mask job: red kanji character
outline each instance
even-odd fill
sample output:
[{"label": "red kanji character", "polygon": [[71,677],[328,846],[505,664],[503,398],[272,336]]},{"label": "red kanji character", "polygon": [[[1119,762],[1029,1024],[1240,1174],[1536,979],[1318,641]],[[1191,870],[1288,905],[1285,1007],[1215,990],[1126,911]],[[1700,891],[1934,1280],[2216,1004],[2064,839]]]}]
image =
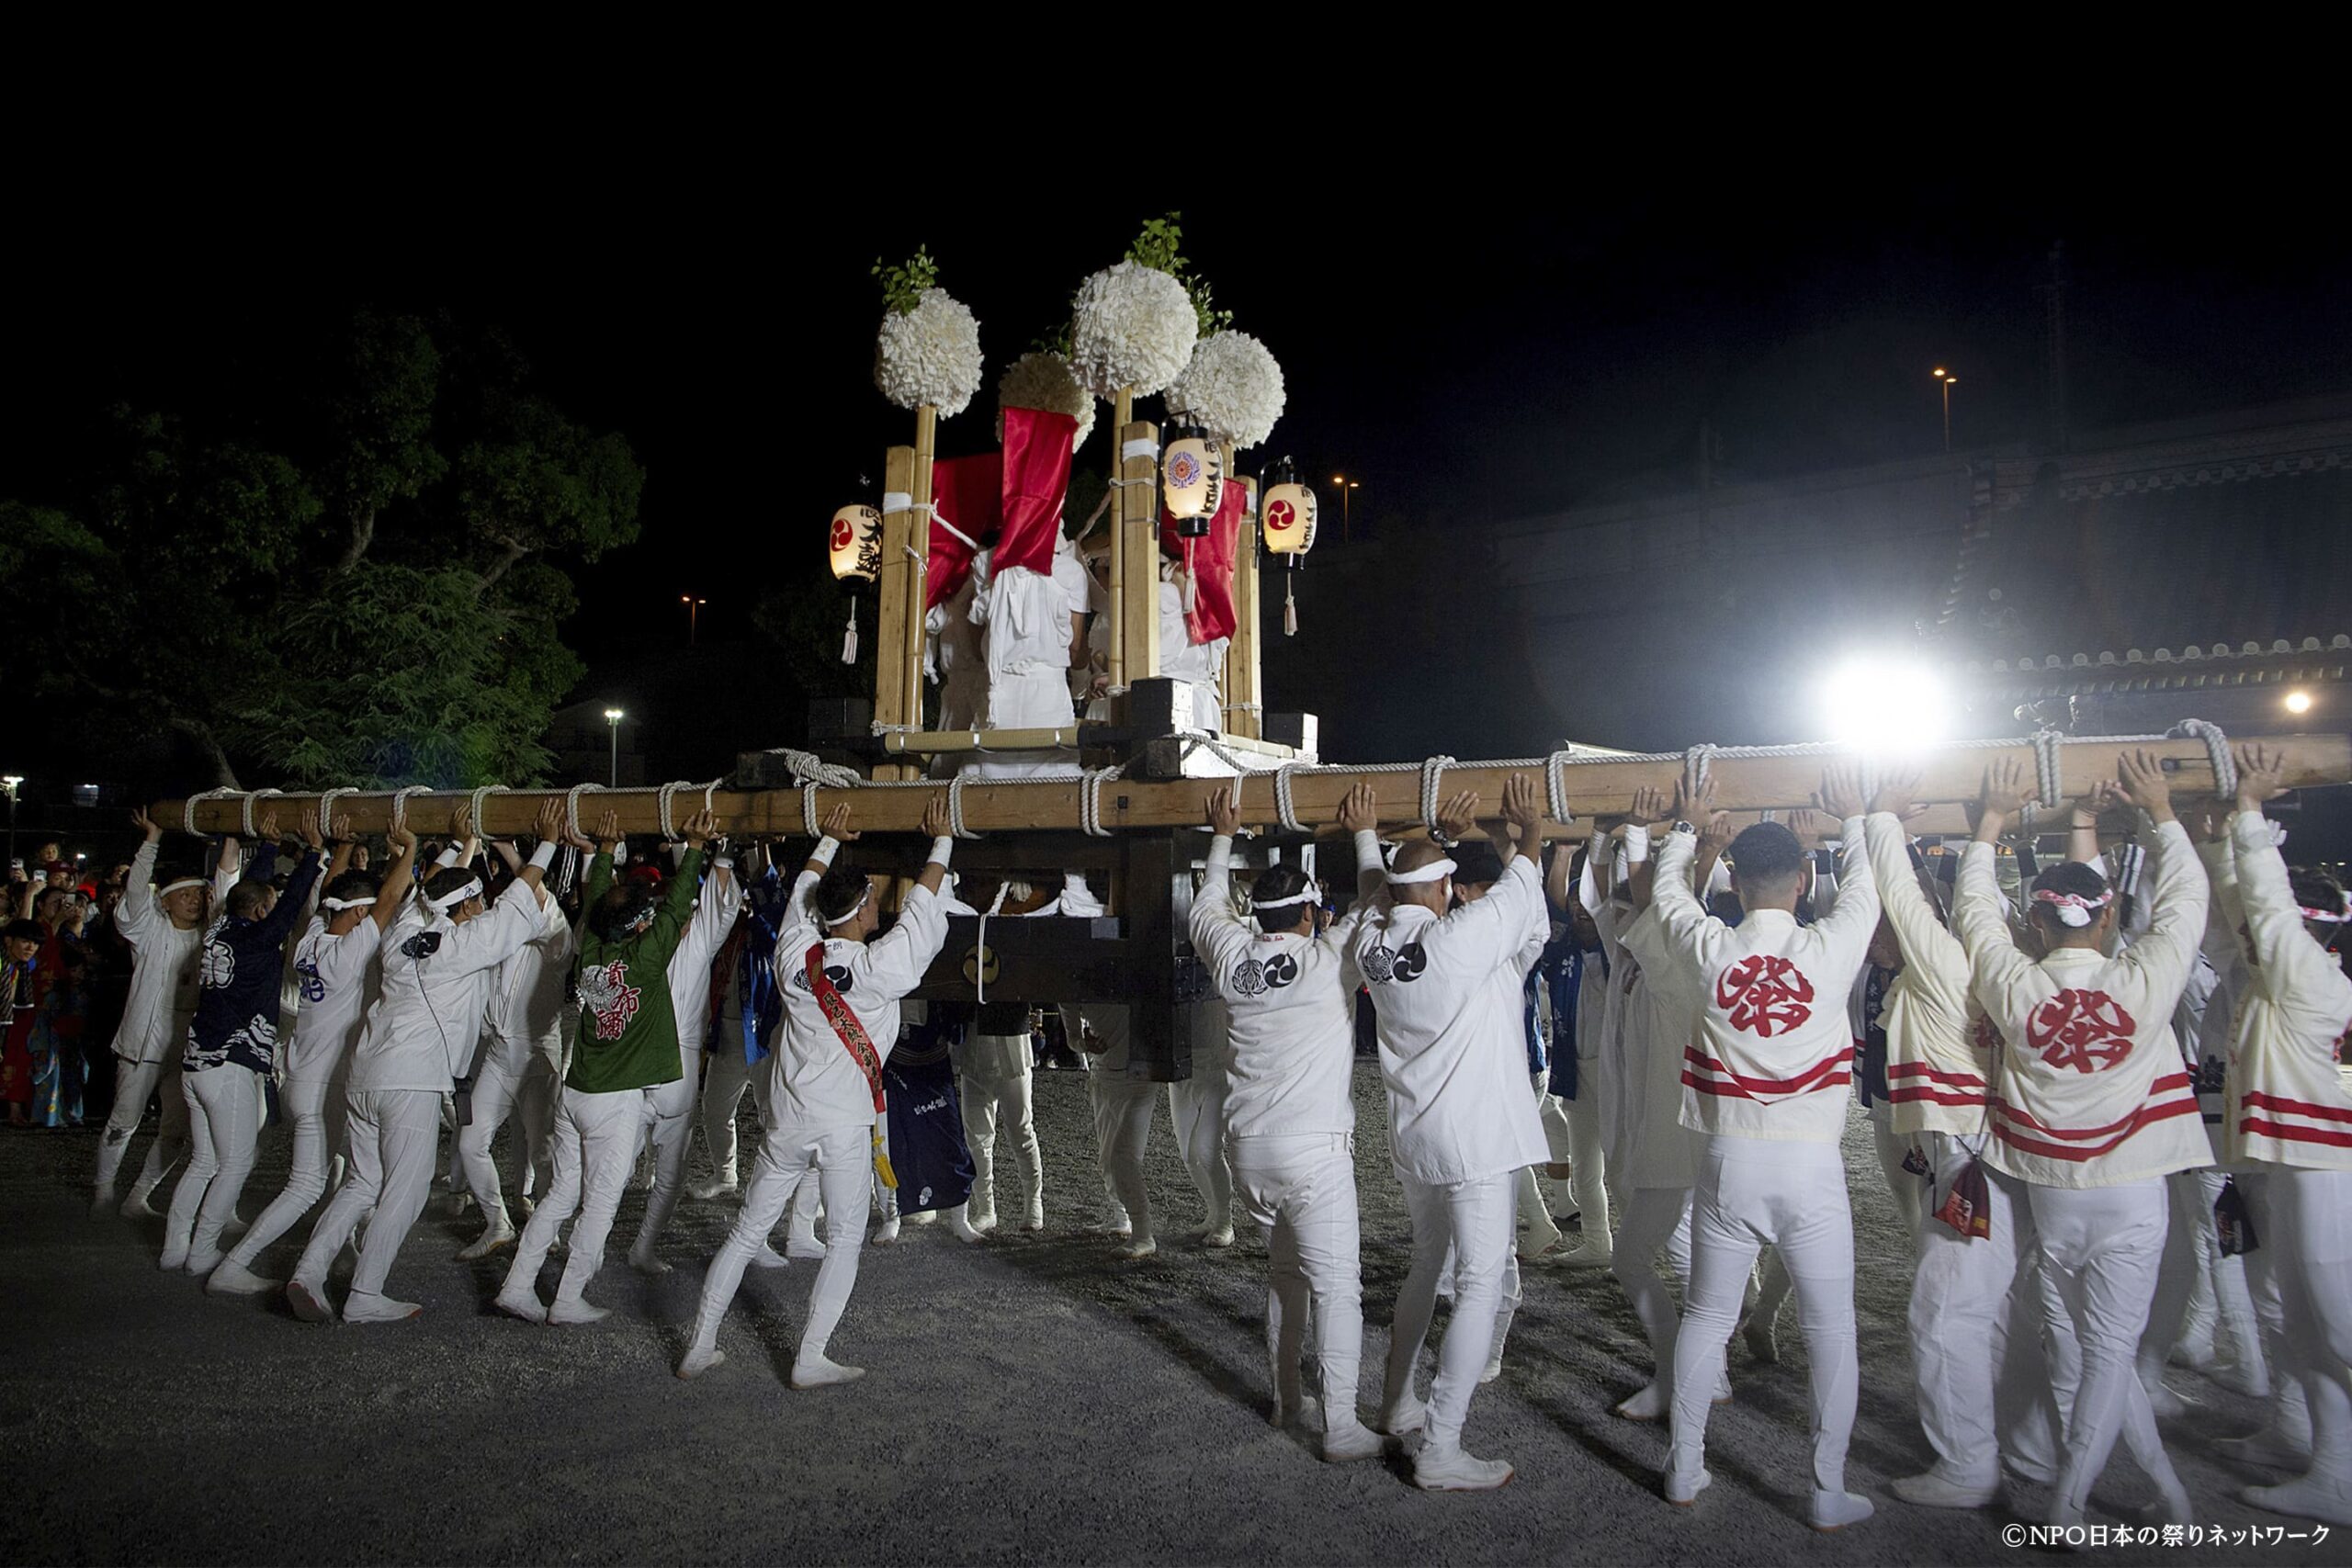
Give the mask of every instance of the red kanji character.
[{"label": "red kanji character", "polygon": [[2136,1021],[2104,991],[2066,989],[2044,1003],[2030,1016],[2027,1026],[2028,1041],[2048,1065],[2089,1073],[2104,1070],[2127,1058],[2132,1049]]},{"label": "red kanji character", "polygon": [[1717,980],[1716,1004],[1728,1010],[1730,1026],[1766,1038],[1798,1028],[1809,1020],[1815,993],[1811,981],[1786,957],[1757,953],[1726,968]]}]

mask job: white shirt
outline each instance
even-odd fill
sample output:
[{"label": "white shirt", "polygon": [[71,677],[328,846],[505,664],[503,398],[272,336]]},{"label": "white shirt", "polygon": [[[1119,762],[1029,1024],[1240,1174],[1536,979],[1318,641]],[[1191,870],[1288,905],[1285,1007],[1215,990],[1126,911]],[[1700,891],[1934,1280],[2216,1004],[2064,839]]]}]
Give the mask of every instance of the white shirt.
[{"label": "white shirt", "polygon": [[[198,999],[205,925],[185,930],[176,927],[156,901],[153,874],[158,845],[143,842],[134,856],[116,917],[119,931],[135,954],[123,1017],[111,1048],[118,1058],[143,1064],[160,1061],[183,1044]],[[239,869],[224,856],[212,879],[214,913],[218,913]]]},{"label": "white shirt", "polygon": [[667,971],[680,1050],[702,1050],[710,1026],[712,966],[717,953],[731,931],[745,901],[741,884],[733,868],[713,865],[700,887],[693,915],[673,953]]},{"label": "white shirt", "polygon": [[1360,923],[1346,951],[1370,987],[1377,1016],[1379,1050],[1390,1102],[1395,1165],[1400,1174],[1430,1185],[1453,1184],[1515,1170],[1551,1157],[1528,1082],[1521,1003],[1517,991],[1495,983],[1498,970],[1516,964],[1531,932],[1549,929],[1535,863],[1515,854],[1487,897],[1441,917],[1422,905],[1390,905],[1384,896]]},{"label": "white shirt", "polygon": [[[380,998],[369,1013],[355,1057],[349,1085],[352,1093],[401,1090],[447,1092],[470,1062],[485,1014],[495,970],[545,929],[541,906],[531,885],[517,877],[490,908],[460,926],[417,900],[405,907],[382,939]],[[440,939],[430,954],[421,951],[435,937]]]},{"label": "white shirt", "polygon": [[2196,1100],[2169,1022],[2205,924],[2209,892],[2190,844],[2178,822],[2166,822],[2154,835],[2152,921],[2148,931],[2114,958],[2089,948],[2058,947],[2037,964],[2018,950],[2003,913],[1990,844],[1971,843],[1962,853],[1956,887],[1954,926],[1971,956],[1975,993],[2007,1043],[1995,1068],[1995,1136],[1984,1156],[1996,1169],[2046,1187],[2091,1188],[2136,1180],[2211,1164]]},{"label": "white shirt", "polygon": [[2352,1029],[2352,986],[2336,957],[2310,938],[2267,818],[2255,811],[2233,818],[2228,841],[2250,961],[2232,1041],[2226,1084],[2225,1146],[2232,1160],[2253,1160],[2301,1168],[2352,1170],[2352,1096],[2336,1064],[2347,1029]]},{"label": "white shirt", "polygon": [[1212,840],[1204,883],[1192,902],[1188,931],[1196,952],[1208,967],[1228,1015],[1229,1087],[1225,1104],[1229,1138],[1349,1132],[1352,1130],[1353,998],[1359,977],[1347,951],[1370,901],[1360,899],[1350,913],[1317,938],[1295,932],[1269,933],[1234,913],[1231,892],[1231,840],[1221,835]]},{"label": "white shirt", "polygon": [[324,1082],[332,1077],[357,1035],[365,1010],[374,995],[374,964],[384,932],[365,912],[356,926],[339,936],[328,934],[326,919],[314,916],[298,942],[293,966],[302,998],[288,1050],[287,1082]]},{"label": "white shirt", "polygon": [[1934,1133],[1973,1137],[1988,1133],[1987,1089],[1999,1036],[1973,993],[1971,966],[1966,951],[1938,917],[1909,859],[1907,835],[1893,812],[1871,815],[1864,824],[1868,851],[1885,915],[1894,931],[1904,959],[1903,970],[1887,987],[1883,1017],[1891,1130],[1899,1134]]},{"label": "white shirt", "polygon": [[[1880,901],[1866,855],[1862,818],[1846,821],[1838,892],[1829,913],[1808,928],[1785,909],[1750,909],[1736,929],[1708,914],[1690,881],[1698,840],[1690,831],[1669,832],[1656,849],[1653,921],[1636,921],[1627,938],[1653,987],[1672,987],[1696,1007],[1697,1036],[1682,1047],[1682,1125],[1703,1134],[1836,1143],[1842,1134],[1850,1091],[1853,1043],[1845,1005],[1879,919]],[[1650,1049],[1671,1051],[1677,1042],[1660,1039]]]},{"label": "white shirt", "polygon": [[554,1059],[560,1057],[568,1035],[564,1005],[576,937],[560,906],[549,894],[541,898],[545,928],[503,962],[492,981],[488,1023],[498,1062],[509,1072],[519,1075],[535,1051]]},{"label": "white shirt", "polygon": [[1072,634],[1071,616],[1086,614],[1089,578],[1075,556],[1057,552],[1049,574],[1014,566],[995,573],[992,547],[975,558],[970,621],[988,627],[986,663],[990,675],[1050,672],[1064,677],[1069,668]]},{"label": "white shirt", "polygon": [[806,976],[808,950],[822,942],[822,967],[870,1038],[878,1069],[894,1049],[901,1030],[901,1000],[917,987],[945,942],[948,922],[935,894],[918,884],[910,893],[891,931],[865,943],[825,936],[808,899],[819,878],[805,871],[796,884],[775,957],[783,1020],[767,1066],[771,1075],[766,1124],[792,1134],[815,1134],[873,1122],[876,1114],[872,1090],[859,1065],[819,1003]]}]

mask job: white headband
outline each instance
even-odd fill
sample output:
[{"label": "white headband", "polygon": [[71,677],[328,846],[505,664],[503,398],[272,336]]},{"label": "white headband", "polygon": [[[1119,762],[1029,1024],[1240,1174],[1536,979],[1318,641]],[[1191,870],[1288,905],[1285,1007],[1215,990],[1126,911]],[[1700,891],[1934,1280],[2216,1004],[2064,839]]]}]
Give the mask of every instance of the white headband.
[{"label": "white headband", "polygon": [[1391,870],[1385,874],[1385,882],[1391,886],[1426,884],[1439,881],[1459,870],[1457,863],[1450,857],[1443,857],[1410,872],[1401,873]]},{"label": "white headband", "polygon": [[871,896],[873,885],[869,882],[852,909],[840,917],[823,919],[821,924],[828,929],[845,924],[854,918],[865,906]]},{"label": "white headband", "polygon": [[464,886],[438,897],[428,897],[425,902],[435,911],[445,912],[482,893],[484,885],[478,879],[469,879]]},{"label": "white headband", "polygon": [[368,908],[376,904],[377,898],[373,896],[349,899],[331,897],[322,897],[321,901],[322,907],[332,911],[340,912],[354,908]]},{"label": "white headband", "polygon": [[[2349,917],[2346,908],[2331,912],[2299,905],[2299,912],[2305,920],[2317,923],[2331,924],[2346,923]],[[2352,907],[2352,894],[2346,894],[2346,907]]]},{"label": "white headband", "polygon": [[155,892],[157,898],[165,897],[180,890],[192,887],[202,888],[208,886],[202,878],[183,878],[164,886]]},{"label": "white headband", "polygon": [[2070,928],[2078,929],[2089,926],[2095,918],[2094,911],[2105,908],[2114,897],[2111,889],[2095,899],[2042,889],[2032,893],[2032,902],[2053,906],[2062,923]]},{"label": "white headband", "polygon": [[1300,892],[1283,898],[1253,900],[1252,907],[1254,910],[1266,910],[1311,903],[1319,905],[1322,900],[1322,891],[1317,885],[1310,880]]}]

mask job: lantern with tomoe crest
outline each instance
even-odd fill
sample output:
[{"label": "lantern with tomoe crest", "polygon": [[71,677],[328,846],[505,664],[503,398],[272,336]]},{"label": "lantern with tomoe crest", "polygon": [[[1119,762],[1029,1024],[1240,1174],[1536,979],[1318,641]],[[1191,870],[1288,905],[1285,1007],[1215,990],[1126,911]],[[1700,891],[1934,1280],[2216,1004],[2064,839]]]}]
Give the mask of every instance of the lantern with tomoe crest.
[{"label": "lantern with tomoe crest", "polygon": [[858,655],[856,601],[857,584],[876,582],[881,562],[880,538],[882,521],[880,513],[871,506],[854,504],[838,509],[830,525],[829,546],[830,562],[835,580],[851,584],[851,606],[842,651],[842,662],[854,664]]},{"label": "lantern with tomoe crest", "polygon": [[1297,565],[1314,543],[1317,517],[1317,499],[1313,489],[1295,480],[1292,461],[1286,457],[1276,466],[1263,497],[1261,512],[1265,547],[1269,553],[1284,558],[1285,566],[1284,636],[1295,636],[1296,616],[1293,579]]}]

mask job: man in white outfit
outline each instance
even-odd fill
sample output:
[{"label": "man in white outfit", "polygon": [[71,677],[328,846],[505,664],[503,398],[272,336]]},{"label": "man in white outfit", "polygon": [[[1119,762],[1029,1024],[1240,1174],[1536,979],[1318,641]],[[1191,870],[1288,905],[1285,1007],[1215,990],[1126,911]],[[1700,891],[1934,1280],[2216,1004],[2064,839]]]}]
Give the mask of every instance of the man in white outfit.
[{"label": "man in white outfit", "polygon": [[1168,1085],[1168,1108],[1176,1145],[1196,1192],[1203,1201],[1204,1219],[1193,1239],[1211,1250],[1230,1247],[1233,1242],[1232,1206],[1235,1181],[1227,1154],[1227,1108],[1231,1065],[1228,1014],[1221,998],[1197,1004],[1191,1013],[1192,1043],[1190,1077]]},{"label": "man in white outfit", "polygon": [[847,806],[836,808],[794,888],[775,961],[784,1012],[771,1066],[767,1132],[738,1219],[705,1278],[690,1343],[676,1375],[690,1380],[725,1361],[716,1344],[718,1325],[750,1264],[802,1181],[812,1174],[820,1184],[828,1218],[827,1241],[789,1381],[796,1390],[843,1384],[863,1376],[863,1369],[832,1361],[826,1352],[854,1287],[874,1175],[876,1117],[886,1105],[882,1068],[901,1033],[901,1001],[917,987],[946,940],[947,925],[939,897],[954,843],[944,796],[933,796],[921,827],[933,840],[931,853],[889,932],[877,937],[876,889],[867,875],[832,864],[842,843],[855,840]]},{"label": "man in white outfit", "polygon": [[[1233,1082],[1226,1105],[1235,1180],[1246,1215],[1266,1229],[1269,1252],[1267,1339],[1273,1393],[1272,1419],[1278,1428],[1306,1412],[1300,1364],[1312,1302],[1327,1461],[1374,1458],[1383,1446],[1356,1410],[1362,1342],[1360,1240],[1353,1154],[1352,1000],[1360,981],[1347,949],[1379,886],[1377,874],[1364,875],[1350,914],[1318,935],[1320,891],[1296,864],[1276,865],[1257,876],[1251,894],[1254,919],[1246,922],[1235,913],[1231,895],[1231,848],[1239,821],[1230,789],[1218,791],[1207,804],[1212,840],[1204,880],[1191,907],[1189,934],[1228,1009]],[[1342,805],[1338,820],[1378,867],[1374,792],[1359,784]]]},{"label": "man in white outfit", "polygon": [[123,1015],[111,1048],[117,1060],[116,1093],[98,1149],[92,1213],[112,1208],[116,1177],[150,1099],[161,1091],[162,1119],[156,1138],[122,1208],[128,1216],[162,1218],[146,1200],[189,1149],[187,1106],[179,1082],[179,1053],[198,1001],[201,950],[209,909],[220,907],[238,874],[236,840],[224,839],[210,888],[200,876],[180,876],[156,886],[153,871],[164,829],[141,810],[132,818],[147,836],[133,859],[117,915],[118,930],[133,953],[133,972]]},{"label": "man in white outfit", "polygon": [[2258,1508],[2352,1528],[2352,1096],[2338,1065],[2347,1029],[2352,1029],[2352,987],[2332,945],[2345,931],[2352,908],[2340,883],[2323,873],[2286,867],[2261,805],[2284,792],[2283,760],[2268,748],[2246,747],[2237,752],[2236,811],[2227,833],[2233,876],[2216,894],[2238,905],[2250,972],[2228,1067],[2227,1151],[2233,1163],[2252,1162],[2253,1175],[2242,1176],[2257,1244],[2246,1256],[2253,1272],[2283,1298],[2280,1375],[2303,1386],[2312,1433],[2311,1468],[2281,1483],[2246,1487],[2240,1495]]},{"label": "man in white outfit", "polygon": [[2028,797],[2023,767],[2012,757],[1988,768],[1979,824],[1959,868],[1952,924],[1970,955],[1975,994],[2005,1042],[1992,1087],[2001,1107],[1986,1161],[2025,1186],[2053,1344],[2070,1337],[2080,1347],[2079,1382],[2071,1389],[2067,1358],[2053,1357],[2052,1376],[2067,1416],[2063,1465],[2049,1522],[2082,1525],[2090,1493],[2120,1438],[2157,1486],[2165,1522],[2188,1524],[2191,1505],[2164,1450],[2134,1363],[2154,1292],[2169,1209],[2165,1176],[2211,1163],[2196,1099],[2169,1022],[2205,927],[2209,890],[2187,836],[2174,817],[2162,763],[2143,751],[2121,761],[2122,798],[2154,820],[2152,919],[2148,931],[2112,960],[2105,952],[2116,920],[2111,890],[2089,865],[2063,862],[2036,879],[2030,917],[2047,951],[2038,964],[2019,953],[2004,913],[1994,873],[1994,845]]},{"label": "man in white outfit", "polygon": [[[1085,660],[1083,620],[1087,606],[1088,579],[1070,545],[1057,531],[1052,570],[1045,574],[1020,566],[994,570],[994,549],[983,550],[974,560],[970,620],[986,628],[987,728],[994,729],[1065,728],[1075,724],[1076,712],[1069,688],[1069,671]],[[1077,772],[1077,754],[1069,750],[990,755],[968,766],[982,777],[1048,776]]]},{"label": "man in white outfit", "polygon": [[412,888],[417,839],[403,828],[388,834],[396,857],[380,883],[368,872],[348,872],[331,882],[296,950],[294,965],[302,1001],[288,1047],[280,1102],[292,1132],[291,1163],[286,1189],[266,1207],[206,1282],[209,1292],[252,1295],[278,1288],[281,1282],[255,1274],[253,1267],[264,1251],[308,1213],[324,1191],[329,1163],[342,1143],[350,1054],[367,1007],[376,995],[376,964],[384,931],[399,913]]},{"label": "man in white outfit", "polygon": [[[1427,1440],[1415,1457],[1415,1483],[1426,1489],[1473,1490],[1500,1486],[1514,1473],[1508,1461],[1476,1459],[1463,1447],[1463,1429],[1472,1396],[1487,1367],[1512,1253],[1517,1172],[1549,1156],[1528,1086],[1519,996],[1495,977],[1547,923],[1539,873],[1544,823],[1530,778],[1513,773],[1504,790],[1502,813],[1516,835],[1513,855],[1487,897],[1448,912],[1454,864],[1432,841],[1408,841],[1385,876],[1385,891],[1358,928],[1349,951],[1374,999],[1382,1071],[1389,1092],[1394,1157],[1413,1224],[1415,1254],[1394,1313],[1380,1427],[1393,1435],[1424,1429]],[[1440,1271],[1449,1246],[1455,1254],[1454,1308],[1426,1406],[1414,1391],[1414,1369],[1433,1310]],[[1455,796],[1444,816],[1475,810],[1475,797]],[[1378,861],[1359,845],[1359,872],[1377,870]]]},{"label": "man in white outfit", "polygon": [[[422,900],[402,909],[383,939],[379,1000],[370,1011],[351,1069],[348,1105],[349,1176],[320,1215],[286,1291],[294,1313],[307,1322],[330,1322],[336,1314],[326,1295],[328,1268],[364,1219],[368,1227],[341,1318],[347,1323],[392,1322],[415,1317],[423,1307],[383,1294],[390,1269],[429,1195],[435,1166],[441,1104],[475,1045],[495,970],[544,927],[538,892],[545,869],[552,861],[562,819],[561,803],[549,800],[538,818],[539,842],[531,861],[493,906],[485,906],[481,881],[461,865],[436,870],[424,885]],[[467,831],[462,810],[456,832]]]},{"label": "man in white outfit", "polygon": [[1041,1151],[1034,1123],[1031,1042],[1027,1027],[1029,1010],[1026,1003],[979,1003],[973,1030],[953,1046],[962,1122],[975,1170],[967,1216],[973,1230],[986,1233],[999,1224],[995,1190],[996,1149],[1001,1134],[1021,1183],[1017,1208],[1009,1198],[1006,1207],[1019,1215],[1018,1228],[1034,1233],[1044,1229]]},{"label": "man in white outfit", "polygon": [[655,1154],[655,1183],[628,1256],[629,1265],[641,1273],[658,1275],[671,1271],[654,1250],[684,1189],[686,1161],[702,1077],[705,1042],[710,1028],[715,962],[741,912],[744,896],[731,859],[722,852],[711,862],[708,874],[696,896],[693,915],[667,967],[683,1076],[649,1096],[653,1117],[648,1135]]},{"label": "man in white outfit", "polygon": [[1664,1490],[1668,1502],[1688,1506],[1711,1482],[1703,1461],[1707,1421],[1724,1378],[1724,1355],[1762,1246],[1775,1247],[1795,1285],[1810,1367],[1812,1493],[1807,1521],[1826,1531],[1868,1518],[1872,1505],[1843,1485],[1858,1391],[1852,1226],[1839,1141],[1849,1100],[1853,1047],[1844,1006],[1879,919],[1879,900],[1866,858],[1859,773],[1834,768],[1824,780],[1822,804],[1845,824],[1840,888],[1830,912],[1811,927],[1799,926],[1793,910],[1809,880],[1807,853],[1786,825],[1764,822],[1743,831],[1728,847],[1744,918],[1735,929],[1712,916],[1690,880],[1700,845],[1695,821],[1713,821],[1711,786],[1688,771],[1675,799],[1676,823],[1657,850],[1652,908],[1627,933],[1627,943],[1654,984],[1697,999],[1699,1032],[1681,1050],[1682,1125],[1704,1135],[1691,1220],[1691,1277],[1673,1357],[1672,1443]]},{"label": "man in white outfit", "polygon": [[1103,1182],[1108,1216],[1101,1229],[1124,1239],[1116,1256],[1133,1262],[1153,1257],[1157,1247],[1142,1161],[1159,1097],[1154,1083],[1130,1076],[1130,1023],[1127,1005],[1092,1003],[1063,1010],[1072,1043],[1086,1060],[1090,1102],[1096,1134],[1099,1171]]}]

